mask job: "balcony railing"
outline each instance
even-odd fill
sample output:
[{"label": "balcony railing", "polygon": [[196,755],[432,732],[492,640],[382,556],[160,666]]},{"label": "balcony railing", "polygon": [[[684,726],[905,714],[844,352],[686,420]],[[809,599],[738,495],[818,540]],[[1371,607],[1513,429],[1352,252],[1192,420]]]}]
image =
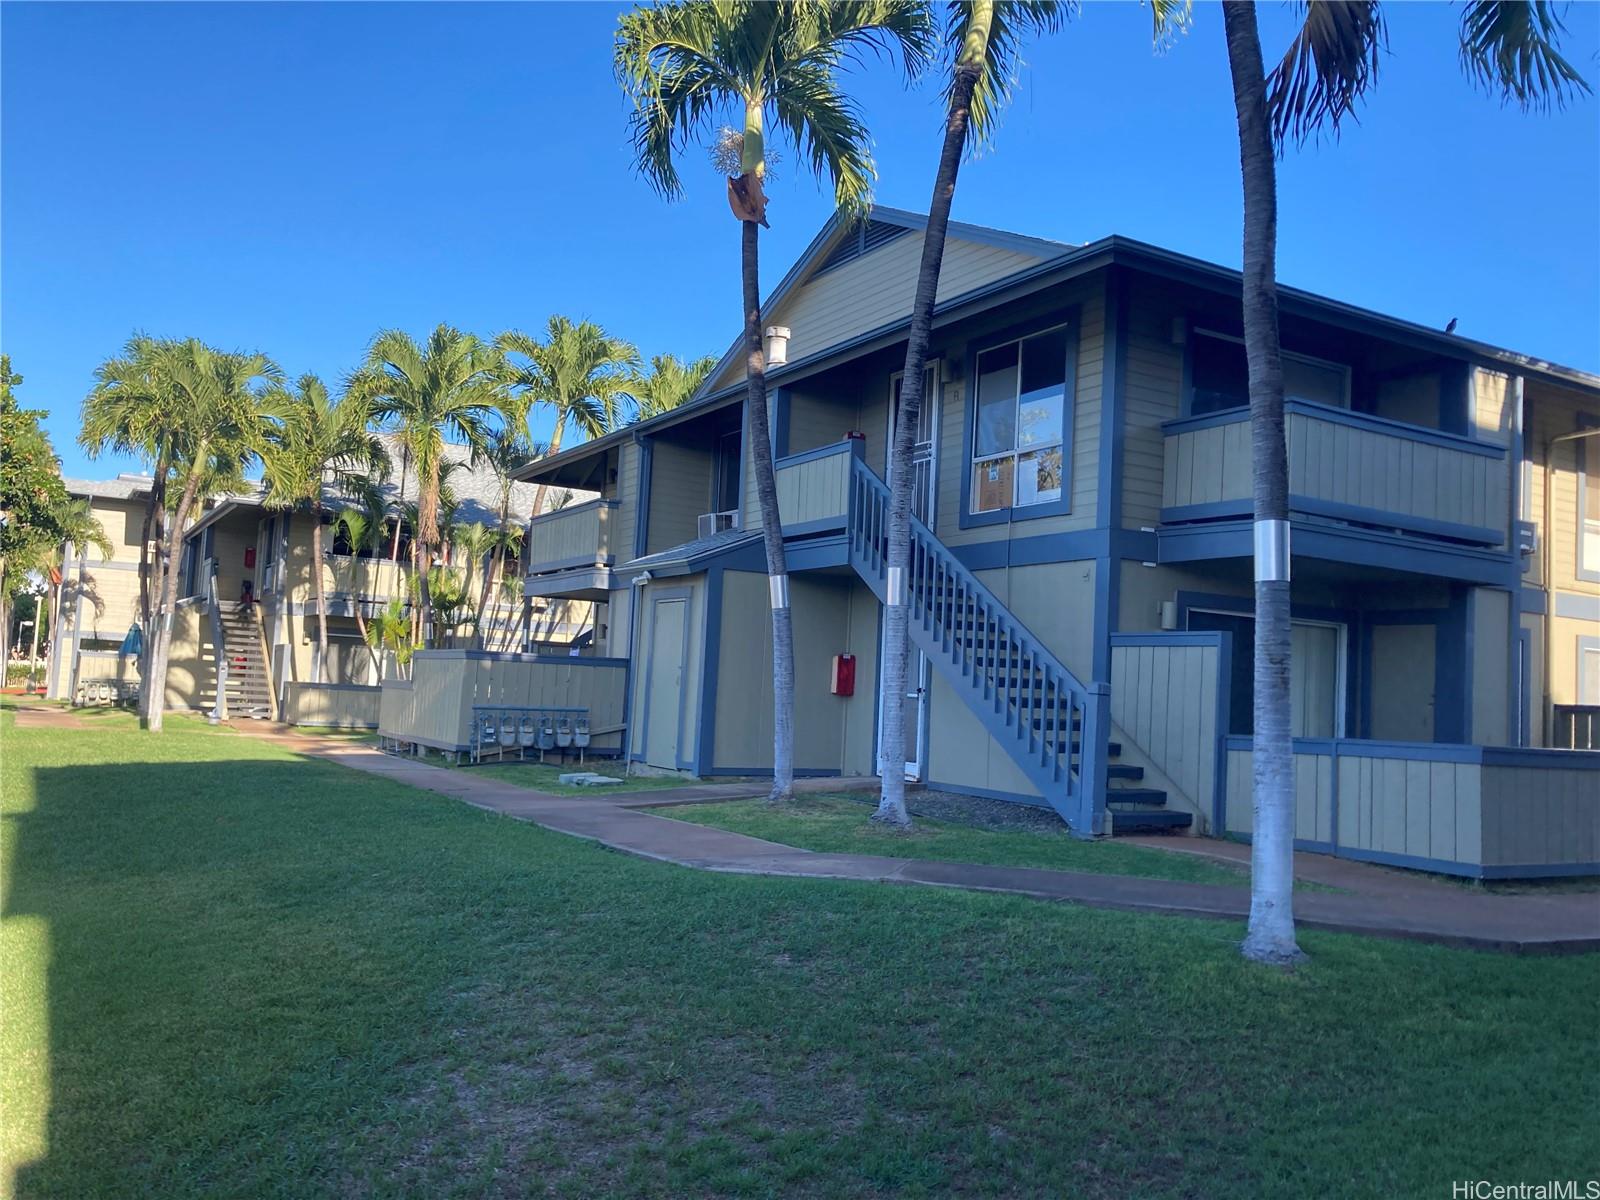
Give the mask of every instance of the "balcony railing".
[{"label": "balcony railing", "polygon": [[606,499],[599,499],[540,515],[532,520],[524,553],[528,575],[582,567],[608,566],[614,563],[618,501]]},{"label": "balcony railing", "polygon": [[776,488],[784,532],[792,535],[843,528],[848,514],[852,459],[861,456],[861,439],[848,439],[780,459],[775,465]]},{"label": "balcony railing", "polygon": [[[1289,400],[1286,405],[1290,507],[1296,513],[1480,545],[1501,546],[1507,542],[1510,482],[1506,447],[1320,404]],[[1248,408],[1166,422],[1162,522],[1174,523],[1249,515],[1251,502],[1251,434]]]}]

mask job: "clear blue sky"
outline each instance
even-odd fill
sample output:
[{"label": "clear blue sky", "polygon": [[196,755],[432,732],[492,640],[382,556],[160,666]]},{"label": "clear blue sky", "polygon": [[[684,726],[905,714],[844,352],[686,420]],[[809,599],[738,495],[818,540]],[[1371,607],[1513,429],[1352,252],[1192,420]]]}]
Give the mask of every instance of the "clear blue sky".
[{"label": "clear blue sky", "polygon": [[[342,378],[377,329],[397,325],[420,335],[442,320],[482,333],[541,326],[551,312],[591,318],[650,352],[721,353],[738,328],[737,230],[709,164],[688,160],[689,198],[668,206],[631,172],[624,106],[610,74],[610,37],[618,9],[600,4],[74,5],[6,3],[1,10],[0,332],[30,406],[45,408],[68,474],[106,474],[132,464],[86,461],[75,445],[78,407],[95,367],[135,330],[269,352],[289,371]],[[1391,47],[1376,96],[1340,141],[1290,152],[1280,175],[1280,276],[1285,282],[1432,325],[1457,315],[1462,334],[1600,371],[1600,104],[1592,97],[1556,116],[1526,117],[1472,90],[1456,64],[1454,7],[1391,3]],[[1117,232],[1237,266],[1241,191],[1219,9],[1199,5],[1194,30],[1159,57],[1148,46],[1148,9],[1102,2],[1032,52],[996,149],[964,169],[956,217],[1076,243]],[[876,137],[882,202],[925,210],[938,144],[936,88],[905,89],[886,64],[870,64],[852,80]],[[774,284],[829,214],[824,192],[780,165],[764,248],[764,279]],[[1569,57],[1600,81],[1600,5],[1571,6]],[[1275,5],[1261,9],[1269,56],[1282,47],[1290,12]]]}]

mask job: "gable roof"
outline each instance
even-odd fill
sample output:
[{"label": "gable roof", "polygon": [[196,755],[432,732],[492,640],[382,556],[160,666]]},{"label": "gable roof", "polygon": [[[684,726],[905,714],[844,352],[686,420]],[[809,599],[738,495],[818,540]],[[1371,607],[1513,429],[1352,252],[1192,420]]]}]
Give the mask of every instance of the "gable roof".
[{"label": "gable roof", "polygon": [[[967,291],[938,300],[934,324],[944,324],[985,308],[1115,264],[1225,294],[1240,294],[1242,271],[1116,234],[1077,246],[951,222],[950,231],[984,244],[1054,253]],[[1279,310],[1511,374],[1521,374],[1600,395],[1600,376],[1278,283]],[[740,350],[738,339],[692,398],[678,408],[526,465],[517,475],[522,479],[550,474],[587,456],[738,401],[744,395],[744,379],[722,382],[719,378]],[[771,386],[814,372],[822,366],[863,354],[903,339],[910,323],[910,293],[895,318],[849,339],[767,370]],[[833,216],[765,303],[763,312],[772,312],[808,278],[808,269],[832,249],[846,225]],[[872,217],[926,225],[926,215],[874,207]]]}]

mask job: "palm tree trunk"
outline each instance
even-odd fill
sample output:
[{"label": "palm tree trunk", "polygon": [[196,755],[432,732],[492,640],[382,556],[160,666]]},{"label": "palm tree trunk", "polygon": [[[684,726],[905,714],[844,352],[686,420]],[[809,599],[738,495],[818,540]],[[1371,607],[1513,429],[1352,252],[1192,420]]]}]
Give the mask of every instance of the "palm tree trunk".
[{"label": "palm tree trunk", "polygon": [[[558,409],[548,448],[544,457],[549,458],[559,453],[563,437],[566,414]],[[536,518],[543,511],[548,485],[542,482],[537,485],[531,515]]]},{"label": "palm tree trunk", "polygon": [[489,639],[481,633],[491,591],[498,572],[503,570],[506,547],[506,525],[509,518],[510,491],[503,486],[497,526],[497,544],[486,568],[475,615],[475,627],[479,632],[480,647],[487,648]]},{"label": "palm tree trunk", "polygon": [[[969,123],[971,98],[981,73],[990,21],[980,14],[972,22],[976,37],[969,39],[956,66],[946,128],[924,238],[887,474],[890,502],[887,551],[888,601],[885,608],[881,690],[880,804],[872,819],[903,828],[911,823],[905,804],[904,752],[907,714],[909,597],[906,592],[910,561],[910,522],[913,480],[912,457],[924,394],[925,365],[949,219]],[[992,12],[992,0],[974,5],[975,10]]]},{"label": "palm tree trunk", "polygon": [[[319,498],[313,501],[311,507],[312,541],[312,559],[311,568],[318,614],[318,644],[319,654],[317,682],[329,682],[329,675],[326,586],[323,569],[322,506]],[[359,593],[356,601],[359,608]]]},{"label": "palm tree trunk", "polygon": [[1254,3],[1228,0],[1223,9],[1239,136],[1244,202],[1242,302],[1251,412],[1252,480],[1255,538],[1255,612],[1253,766],[1252,897],[1243,955],[1259,962],[1286,963],[1303,957],[1296,943],[1292,908],[1294,791],[1291,728],[1291,650],[1287,457],[1275,273],[1276,229],[1275,153],[1268,117],[1266,86]]},{"label": "palm tree trunk", "polygon": [[165,499],[169,466],[166,445],[162,445],[155,468],[151,493],[147,504],[141,535],[139,573],[141,627],[146,634],[140,648],[138,668],[141,680],[148,679],[150,659],[154,644],[152,635],[154,595],[156,591],[155,564],[149,553],[149,545],[153,540],[159,544],[164,541]]},{"label": "palm tree trunk", "polygon": [[153,628],[149,631],[151,646],[148,677],[141,682],[141,703],[144,727],[158,733],[163,727],[166,673],[172,633],[171,627],[176,605],[177,573],[172,565],[181,551],[184,530],[197,495],[206,454],[204,443],[196,448],[192,466],[178,505],[168,526],[159,563],[160,579],[159,601],[153,615]]},{"label": "palm tree trunk", "polygon": [[752,454],[768,574],[773,636],[774,770],[771,801],[793,800],[794,686],[793,631],[785,553],[775,482],[775,472],[767,403],[759,285],[759,225],[743,221],[741,256],[747,372],[747,406]]},{"label": "palm tree trunk", "polygon": [[396,563],[398,572],[399,554],[399,547],[403,522],[404,499],[403,495],[405,475],[409,459],[409,448],[404,448],[402,454],[402,460],[400,478],[396,496],[396,526],[392,543],[391,556],[392,560]]},{"label": "palm tree trunk", "polygon": [[417,538],[417,560],[414,568],[418,585],[418,605],[419,641],[421,648],[428,648],[432,633],[432,606],[428,575],[432,564],[434,545],[437,539],[438,465],[435,460],[430,469],[420,497]]}]

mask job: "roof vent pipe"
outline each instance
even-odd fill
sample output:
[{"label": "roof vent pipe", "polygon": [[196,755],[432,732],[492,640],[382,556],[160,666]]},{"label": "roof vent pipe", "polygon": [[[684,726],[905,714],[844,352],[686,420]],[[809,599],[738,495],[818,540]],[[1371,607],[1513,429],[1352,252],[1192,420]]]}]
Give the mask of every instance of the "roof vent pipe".
[{"label": "roof vent pipe", "polygon": [[788,359],[788,344],[791,334],[790,328],[783,326],[769,326],[766,330],[766,363],[769,367],[786,365]]}]

